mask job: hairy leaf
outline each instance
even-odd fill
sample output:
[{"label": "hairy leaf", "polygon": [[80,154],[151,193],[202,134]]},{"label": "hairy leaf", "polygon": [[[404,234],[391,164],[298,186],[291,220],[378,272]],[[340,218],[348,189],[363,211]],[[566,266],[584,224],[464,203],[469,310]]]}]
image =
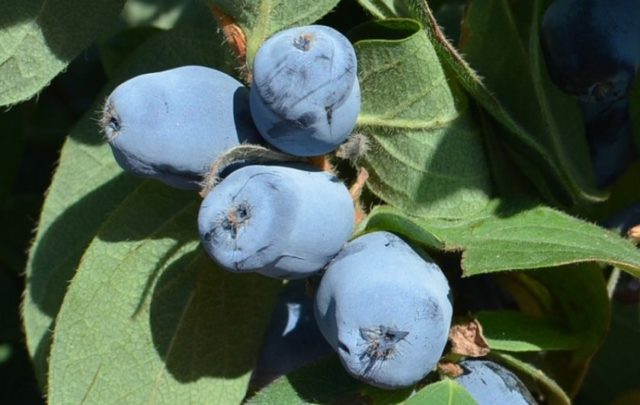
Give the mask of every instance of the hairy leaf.
[{"label": "hairy leaf", "polygon": [[359,63],[359,78],[362,89],[362,106],[357,130],[366,136],[369,142],[363,165],[369,173],[368,187],[380,198],[404,211],[419,216],[430,215],[449,218],[460,218],[478,211],[488,203],[491,186],[490,174],[479,131],[470,115],[465,97],[451,85],[427,36],[416,21],[408,20],[384,20],[362,26],[352,35],[358,40],[355,44]]},{"label": "hairy leaf", "polygon": [[577,263],[600,262],[615,265],[635,276],[640,277],[640,251],[633,244],[610,231],[547,207],[523,204],[505,203],[496,200],[479,213],[462,220],[451,220],[429,217],[418,218],[410,216],[393,207],[376,207],[361,227],[368,230],[389,230],[436,249],[463,251],[462,265],[466,276],[485,273],[551,267]]},{"label": "hairy leaf", "polygon": [[23,307],[23,315],[28,347],[34,362],[35,371],[42,386],[46,380],[47,360],[49,354],[50,334],[68,284],[75,272],[83,252],[109,214],[140,182],[136,179],[123,173],[116,163],[109,147],[102,139],[96,120],[105,97],[116,85],[135,75],[190,64],[219,66],[227,60],[225,51],[220,47],[221,39],[209,32],[191,29],[179,29],[155,36],[136,51],[97,100],[93,111],[85,116],[71,133],[61,153],[60,161],[43,207],[35,240],[31,248],[27,268],[27,283]]},{"label": "hairy leaf", "polygon": [[97,0],[93,1],[81,0],[5,0],[0,3],[0,106],[13,104],[30,98],[43,88],[95,39],[107,32],[116,19],[125,1],[121,0]]},{"label": "hairy leaf", "polygon": [[280,285],[278,281],[258,275],[237,275],[217,268],[199,245],[196,221],[200,198],[192,192],[177,192],[158,182],[148,181],[123,201],[102,227],[88,248],[70,285],[57,319],[51,352],[48,397],[52,403],[107,402],[146,403],[237,403],[244,397],[263,331]]}]

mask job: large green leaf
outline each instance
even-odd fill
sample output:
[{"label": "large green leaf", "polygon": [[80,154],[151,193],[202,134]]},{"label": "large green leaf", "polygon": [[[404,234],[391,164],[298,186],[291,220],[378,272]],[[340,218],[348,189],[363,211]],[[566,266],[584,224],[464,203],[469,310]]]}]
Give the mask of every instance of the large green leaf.
[{"label": "large green leaf", "polygon": [[83,50],[94,40],[106,32],[117,17],[125,1],[121,0],[5,0],[0,3],[0,106],[13,104],[30,98],[43,88],[59,73]]},{"label": "large green leaf", "polygon": [[359,65],[359,78],[362,90],[362,105],[358,123],[358,131],[364,134],[370,142],[362,163],[369,173],[368,187],[379,197],[390,204],[419,216],[427,215],[448,218],[460,218],[478,211],[488,203],[491,186],[490,174],[479,131],[471,117],[465,97],[450,83],[427,36],[418,23],[412,20],[384,20],[360,26],[353,34]]},{"label": "large green leaf", "polygon": [[112,403],[237,403],[244,397],[263,331],[280,285],[278,281],[258,275],[240,276],[217,268],[200,246],[197,231],[197,214],[200,198],[193,192],[178,192],[157,182],[148,181],[123,201],[104,224],[88,248],[69,287],[56,322],[50,361],[48,398],[51,403]]},{"label": "large green leaf", "polygon": [[294,26],[306,25],[316,21],[333,9],[340,0],[247,0],[240,2],[233,0],[208,0],[208,2],[221,8],[224,13],[232,18],[242,29],[246,38],[246,49],[248,66],[252,66],[253,58],[261,45],[269,36],[281,30]]},{"label": "large green leaf", "polygon": [[462,264],[466,276],[478,274],[514,270],[546,268],[576,263],[600,262],[616,265],[633,275],[640,277],[640,251],[633,244],[614,233],[592,224],[547,207],[493,201],[487,208],[464,220],[448,220],[429,217],[419,218],[409,216],[396,208],[388,207],[376,207],[360,227],[369,230],[389,230],[436,249],[463,251]]},{"label": "large green leaf", "polygon": [[85,142],[99,142],[100,136],[91,116],[87,116],[75,129],[62,151],[59,166],[42,209],[36,238],[32,246],[27,266],[27,280],[23,308],[23,317],[28,347],[34,362],[34,368],[42,387],[45,383],[51,333],[54,321],[69,283],[85,248],[111,209],[129,192],[135,188],[138,180],[122,175],[106,145],[93,145]]},{"label": "large green leaf", "polygon": [[[94,118],[98,115],[92,111],[84,117],[72,132],[61,153],[60,162],[42,210],[37,234],[31,249],[27,270],[27,287],[24,300],[23,313],[27,342],[39,381],[44,385],[50,342],[50,334],[68,284],[75,272],[82,254],[112,209],[139,184],[138,180],[124,174],[115,162],[107,144],[103,142]],[[135,75],[147,72],[161,70],[186,64],[197,64],[222,67],[228,60],[226,51],[221,48],[221,39],[213,33],[196,29],[178,29],[157,35],[143,45],[125,62],[124,66],[97,100],[94,110],[100,110],[102,101],[114,86]]]}]

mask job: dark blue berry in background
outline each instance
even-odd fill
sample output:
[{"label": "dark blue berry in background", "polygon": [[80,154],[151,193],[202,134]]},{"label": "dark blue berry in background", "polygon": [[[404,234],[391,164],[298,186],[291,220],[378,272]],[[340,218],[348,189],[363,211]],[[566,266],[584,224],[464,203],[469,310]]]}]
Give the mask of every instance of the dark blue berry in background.
[{"label": "dark blue berry in background", "polygon": [[306,293],[306,280],[296,280],[288,283],[280,294],[264,336],[256,366],[251,377],[250,390],[255,391],[265,386],[275,379],[322,358],[332,355],[333,351],[322,335],[316,323],[313,312],[313,299]]},{"label": "dark blue berry in background", "polygon": [[640,0],[554,0],[545,12],[542,22],[541,38],[546,63],[551,79],[560,89],[587,102],[605,102],[615,100],[628,94],[640,62]]},{"label": "dark blue berry in background", "polygon": [[479,405],[496,405],[500,404],[519,405],[537,405],[537,403],[524,384],[520,381],[516,375],[504,367],[492,361],[476,359],[478,360],[465,360],[459,363],[463,370],[463,374],[456,378],[456,381],[465,388]]},{"label": "dark blue berry in background", "polygon": [[581,102],[581,105],[587,140],[589,145],[593,168],[598,186],[603,188],[612,185],[626,170],[637,157],[638,153],[634,138],[633,130],[629,113],[629,98],[625,96],[613,101],[594,103]]}]

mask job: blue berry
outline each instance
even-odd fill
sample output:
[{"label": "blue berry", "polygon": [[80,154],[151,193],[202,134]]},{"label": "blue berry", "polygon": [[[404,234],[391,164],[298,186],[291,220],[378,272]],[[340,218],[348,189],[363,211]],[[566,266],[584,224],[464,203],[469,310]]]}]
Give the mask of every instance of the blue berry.
[{"label": "blue berry", "polygon": [[542,23],[542,44],[549,73],[553,82],[565,92],[579,97],[584,101],[592,102],[611,101],[626,95],[629,91],[640,62],[640,9],[637,0],[554,0],[545,12]]},{"label": "blue berry", "polygon": [[360,108],[360,91],[357,76],[357,63],[354,49],[348,40],[336,30],[325,26],[313,25],[293,28],[279,32],[267,40],[257,52],[253,67],[253,81],[250,100],[252,116],[262,136],[271,144],[282,151],[299,156],[323,155],[337,148],[353,131]]},{"label": "blue berry", "polygon": [[331,346],[336,350],[343,365],[352,376],[374,386],[390,389],[409,386],[419,381],[436,366],[446,344],[452,316],[452,307],[449,297],[449,285],[440,268],[427,256],[419,254],[400,238],[388,232],[374,232],[352,240],[330,264],[320,283],[316,296],[315,307],[316,320],[323,334]]},{"label": "blue berry", "polygon": [[626,170],[637,157],[637,149],[635,145],[629,110],[629,98],[625,96],[614,101],[597,103],[582,103],[582,110],[584,119],[586,134],[590,149],[591,159],[598,187],[607,187],[614,183]]},{"label": "blue berry", "polygon": [[106,103],[102,120],[103,128],[116,160],[124,170],[138,176],[157,179],[175,187],[187,189],[198,189],[200,183],[214,161],[226,150],[243,143],[256,143],[260,141],[260,136],[252,122],[249,107],[249,92],[240,82],[222,72],[202,66],[185,66],[165,71],[137,76],[119,85],[111,94]]},{"label": "blue berry", "polygon": [[456,378],[456,381],[465,388],[479,405],[493,405],[498,404],[521,405],[536,405],[537,403],[523,383],[512,372],[500,365],[490,360],[465,360],[459,363],[463,370],[463,374]]},{"label": "blue berry", "polygon": [[322,358],[330,355],[334,352],[324,339],[316,323],[313,313],[313,299],[306,293],[305,280],[296,280],[288,283],[280,294],[264,336],[256,366],[252,374],[250,386],[256,391],[275,379]]},{"label": "blue berry", "polygon": [[198,219],[199,232],[205,250],[221,267],[234,272],[258,272],[275,278],[302,278],[320,270],[336,255],[352,233],[354,222],[354,208],[349,192],[342,182],[333,175],[302,165],[294,167],[256,165],[243,167],[231,173],[206,196],[201,206]]}]

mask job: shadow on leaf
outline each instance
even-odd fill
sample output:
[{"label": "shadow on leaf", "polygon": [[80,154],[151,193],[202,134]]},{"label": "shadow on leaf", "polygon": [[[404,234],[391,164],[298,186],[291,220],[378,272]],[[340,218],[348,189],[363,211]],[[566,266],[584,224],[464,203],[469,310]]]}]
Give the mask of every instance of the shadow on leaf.
[{"label": "shadow on leaf", "polygon": [[280,286],[278,281],[254,274],[240,275],[227,272],[217,268],[202,249],[198,248],[169,265],[163,272],[153,290],[149,315],[154,346],[166,365],[167,369],[175,379],[183,383],[194,382],[205,377],[228,378],[239,378],[248,373],[254,366],[261,337]]},{"label": "shadow on leaf", "polygon": [[[56,218],[39,240],[32,253],[31,270],[27,283],[29,287],[32,301],[36,303],[41,311],[53,317],[57,315],[68,284],[74,275],[83,253],[97,231],[113,208],[97,211],[91,208],[104,203],[106,196],[119,195],[123,198],[129,191],[134,189],[139,182],[129,176],[121,175],[97,188],[79,200]],[[96,216],[95,211],[104,214]]]}]

